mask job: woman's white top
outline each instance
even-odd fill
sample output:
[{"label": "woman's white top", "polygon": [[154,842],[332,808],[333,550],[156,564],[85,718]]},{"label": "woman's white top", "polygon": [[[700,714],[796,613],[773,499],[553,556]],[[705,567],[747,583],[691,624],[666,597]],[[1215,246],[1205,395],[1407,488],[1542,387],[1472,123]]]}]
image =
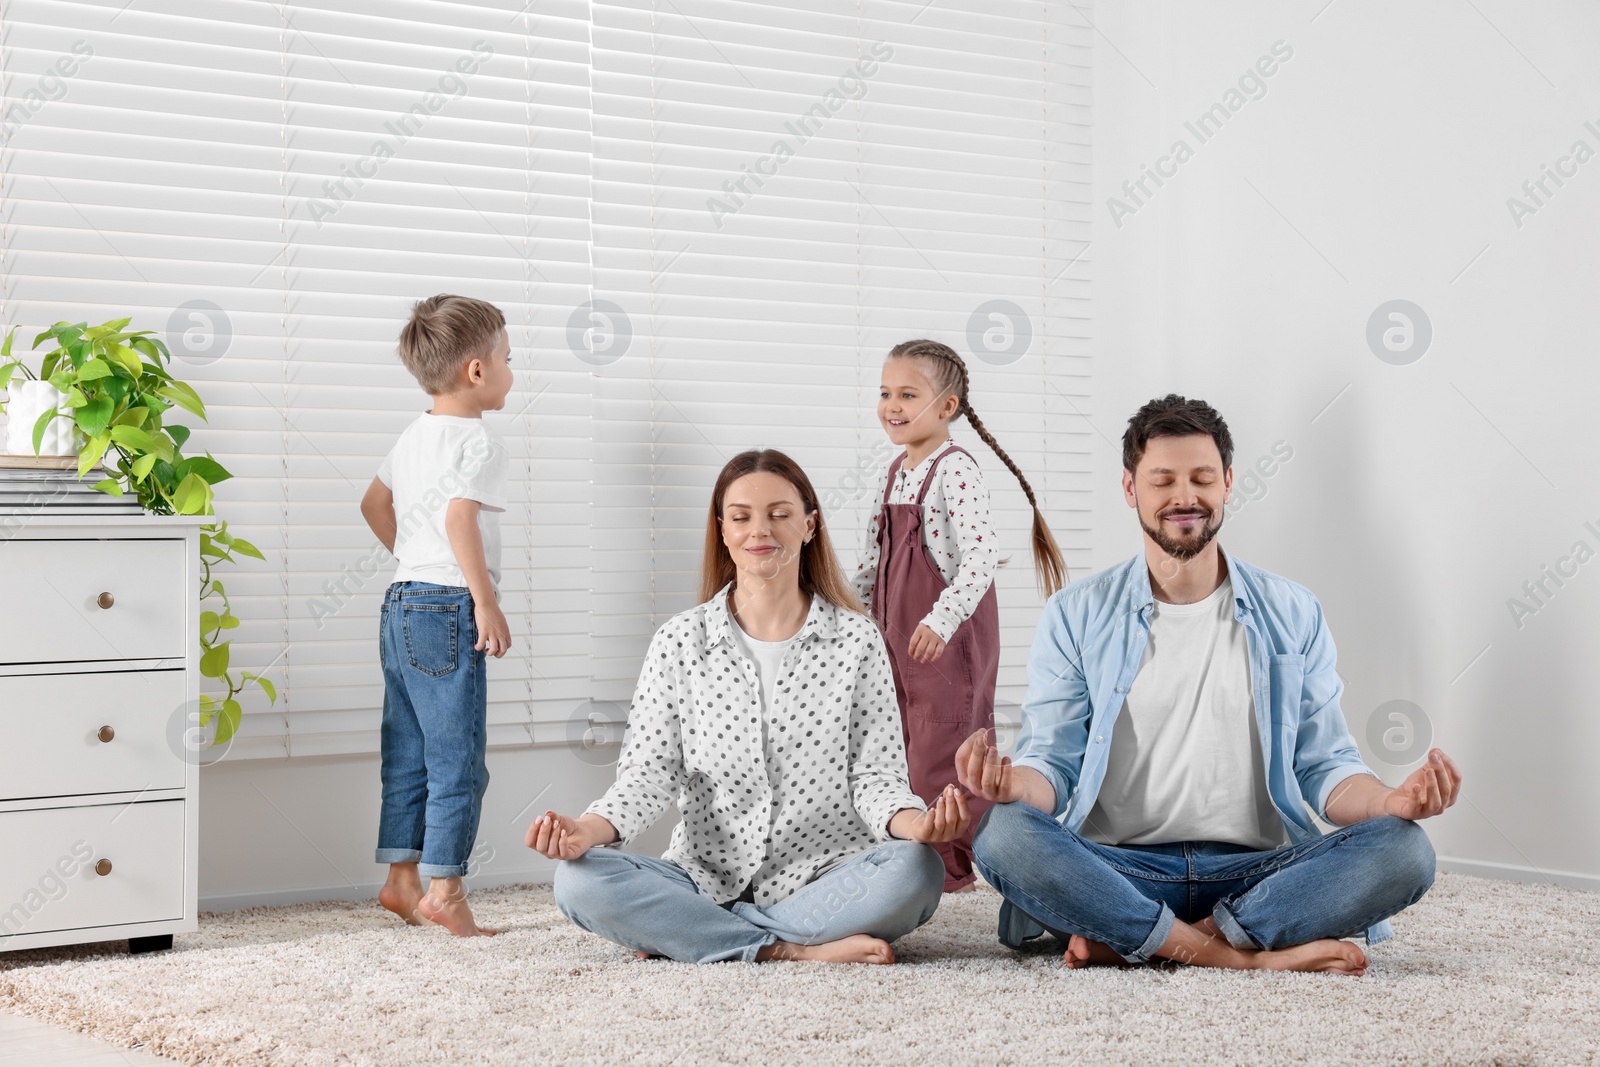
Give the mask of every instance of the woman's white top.
[{"label": "woman's white top", "polygon": [[788,638],[777,641],[760,640],[751,636],[734,616],[732,630],[746,656],[754,663],[757,669],[764,712],[775,705],[775,690],[781,672],[784,655],[798,637],[798,632]]},{"label": "woman's white top", "polygon": [[[923,540],[947,586],[922,622],[947,643],[961,623],[971,616],[991,586],[1000,560],[999,544],[991,523],[989,495],[977,462],[966,453],[952,453],[939,464],[937,476],[923,502]],[[853,578],[854,589],[869,610],[879,564],[878,532],[883,510],[880,503],[868,525],[862,561]],[[936,458],[949,444],[941,445],[911,471],[902,465],[889,492],[889,503],[914,504]],[[889,473],[886,469],[875,499],[882,502]]]},{"label": "woman's white top", "polygon": [[610,820],[625,843],[649,828],[675,800],[682,817],[663,858],[680,866],[719,904],[738,898],[748,884],[758,905],[782,901],[821,873],[889,838],[887,823],[900,808],[927,809],[909,786],[896,692],[884,643],[871,617],[835,607],[815,595],[805,621],[781,656],[771,701],[763,701],[759,668],[738,639],[727,605],[729,585],[711,600],[674,617],[656,631],[636,688],[616,781],[587,811]]}]

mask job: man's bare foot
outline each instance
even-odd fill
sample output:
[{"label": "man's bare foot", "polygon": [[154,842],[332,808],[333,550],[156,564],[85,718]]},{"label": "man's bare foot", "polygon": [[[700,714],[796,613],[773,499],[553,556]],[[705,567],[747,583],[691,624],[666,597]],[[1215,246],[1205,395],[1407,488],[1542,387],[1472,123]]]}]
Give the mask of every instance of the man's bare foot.
[{"label": "man's bare foot", "polygon": [[459,878],[436,878],[431,881],[428,893],[416,904],[416,912],[419,917],[443,926],[453,934],[460,937],[493,936],[499,931],[478,926],[467,902],[465,892],[461,887]]},{"label": "man's bare foot", "polygon": [[952,889],[947,889],[946,892],[953,893],[969,893],[975,891],[977,882],[973,881],[966,884],[958,888]]},{"label": "man's bare foot", "polygon": [[761,961],[777,959],[838,963],[893,964],[895,960],[892,947],[885,941],[862,933],[830,942],[808,946],[779,941],[762,949],[756,958]]},{"label": "man's bare foot", "polygon": [[413,914],[424,894],[415,863],[392,864],[386,884],[379,890],[378,899],[381,906],[405,920],[408,925],[420,925],[424,924]]},{"label": "man's bare foot", "polygon": [[1322,939],[1279,950],[1259,951],[1252,954],[1256,969],[1325,972],[1359,975],[1365,974],[1369,961],[1361,948],[1350,942],[1334,939]]},{"label": "man's bare foot", "polygon": [[1079,935],[1071,935],[1067,949],[1063,956],[1063,961],[1066,966],[1074,969],[1099,965],[1134,966],[1122,956],[1105,944],[1085,938]]},{"label": "man's bare foot", "polygon": [[1244,950],[1235,947],[1217,934],[1215,924],[1208,918],[1194,925],[1175,920],[1166,940],[1156,955],[1185,964],[1245,970],[1275,970],[1316,971],[1357,975],[1364,974],[1368,961],[1361,949],[1353,944],[1335,939],[1323,939],[1279,950]]}]

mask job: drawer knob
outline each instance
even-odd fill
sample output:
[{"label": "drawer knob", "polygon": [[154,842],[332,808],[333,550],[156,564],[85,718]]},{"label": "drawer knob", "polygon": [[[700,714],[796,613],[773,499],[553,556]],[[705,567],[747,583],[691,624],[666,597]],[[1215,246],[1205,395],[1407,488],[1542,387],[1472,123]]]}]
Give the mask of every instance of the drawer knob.
[{"label": "drawer knob", "polygon": [[109,591],[100,593],[95,601],[101,609],[109,609],[115,604],[115,598]]},{"label": "drawer knob", "polygon": [[116,735],[113,727],[109,725],[105,725],[98,730],[96,735],[102,743],[108,743],[112,741]]},{"label": "drawer knob", "polygon": [[95,865],[94,869],[99,876],[106,876],[110,874],[113,866],[111,861],[106,858],[101,858]]}]

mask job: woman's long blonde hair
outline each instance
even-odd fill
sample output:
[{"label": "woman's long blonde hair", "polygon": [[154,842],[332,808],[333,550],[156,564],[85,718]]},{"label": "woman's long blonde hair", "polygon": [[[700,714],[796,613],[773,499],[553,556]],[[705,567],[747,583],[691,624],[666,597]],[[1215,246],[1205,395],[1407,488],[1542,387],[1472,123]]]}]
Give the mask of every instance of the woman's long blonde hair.
[{"label": "woman's long blonde hair", "polygon": [[969,375],[965,363],[955,351],[943,343],[925,339],[902,342],[890,351],[888,359],[917,359],[922,361],[928,377],[941,398],[947,393],[955,394],[959,402],[957,417],[964,415],[976,433],[995,453],[1017,478],[1033,511],[1031,537],[1036,579],[1044,595],[1048,597],[1066,584],[1068,577],[1066,564],[1036,501],[1034,492],[1018,466],[998,444],[972,409],[969,399]]},{"label": "woman's long blonde hair", "polygon": [[807,595],[819,595],[834,607],[859,613],[865,610],[844,577],[830,542],[826,525],[812,483],[798,464],[780,450],[746,450],[732,458],[723,468],[715,483],[709,510],[701,572],[700,603],[708,601],[737,576],[737,569],[722,538],[719,521],[727,488],[740,477],[757,472],[773,473],[785,479],[798,491],[804,513],[816,515],[815,531],[810,541],[802,544],[799,563],[799,587]]}]

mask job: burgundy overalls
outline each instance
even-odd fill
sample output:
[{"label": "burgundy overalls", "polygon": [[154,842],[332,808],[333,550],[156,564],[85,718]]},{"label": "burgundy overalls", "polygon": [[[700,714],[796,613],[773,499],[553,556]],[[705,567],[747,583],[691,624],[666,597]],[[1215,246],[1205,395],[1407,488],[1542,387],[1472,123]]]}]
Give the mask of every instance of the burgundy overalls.
[{"label": "burgundy overalls", "polygon": [[[905,456],[898,456],[890,468],[878,529],[879,562],[872,600],[873,613],[887,644],[899,701],[911,787],[920,798],[931,804],[947,784],[957,782],[954,759],[962,740],[978,729],[992,730],[999,654],[999,632],[996,594],[991,583],[971,617],[961,623],[937,661],[919,664],[909,653],[910,639],[948,585],[923,542],[923,500],[934,481],[939,463],[953,451],[971,454],[952,444],[935,459],[914,504],[890,504],[889,496]],[[990,803],[968,796],[971,824],[962,838],[935,846],[946,866],[946,892],[974,882],[972,863],[972,830]]]}]

